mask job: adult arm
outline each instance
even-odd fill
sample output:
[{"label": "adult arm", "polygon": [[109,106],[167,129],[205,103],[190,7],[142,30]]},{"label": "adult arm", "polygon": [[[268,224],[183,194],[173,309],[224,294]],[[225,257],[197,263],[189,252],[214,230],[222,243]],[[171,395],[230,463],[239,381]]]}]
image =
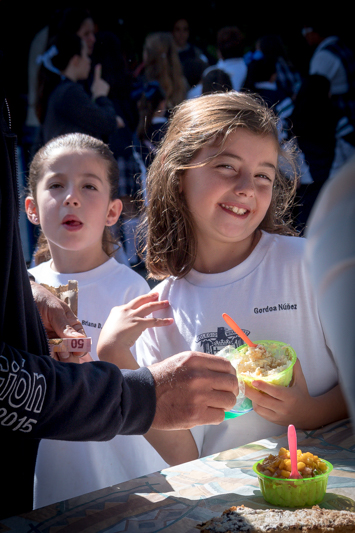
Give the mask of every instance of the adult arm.
[{"label": "adult arm", "polygon": [[25,438],[51,438],[65,440],[109,440],[117,434],[143,434],[149,429],[155,414],[155,383],[149,370],[145,368],[134,371],[121,371],[114,365],[108,363],[96,362],[80,365],[58,362],[47,356],[37,356],[3,344],[0,357],[0,380],[1,410],[0,433]]}]

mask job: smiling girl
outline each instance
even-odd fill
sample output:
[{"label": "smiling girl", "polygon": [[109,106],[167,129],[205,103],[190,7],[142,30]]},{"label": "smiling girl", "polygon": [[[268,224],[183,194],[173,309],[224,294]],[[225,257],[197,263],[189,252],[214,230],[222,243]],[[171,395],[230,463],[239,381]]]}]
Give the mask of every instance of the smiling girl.
[{"label": "smiling girl", "polygon": [[303,258],[305,239],[296,236],[287,213],[297,185],[296,176],[292,177],[294,157],[288,146],[280,145],[278,121],[273,112],[259,99],[251,95],[231,91],[212,94],[186,101],[176,108],[166,133],[148,173],[146,220],[146,264],[151,276],[162,281],[155,288],[162,300],[169,299],[170,308],[152,313],[157,318],[173,316],[175,322],[168,328],[148,328],[137,341],[138,363],[146,366],[183,350],[195,350],[215,354],[227,345],[239,346],[244,343],[224,322],[221,313],[228,313],[252,340],[270,339],[289,343],[298,355],[292,386],[285,388],[258,382],[254,383],[262,392],[248,388],[247,395],[253,402],[253,411],[215,426],[195,427],[191,431],[201,456],[215,453],[266,437],[283,433],[290,422],[300,428],[311,429],[347,416],[346,408],[338,383],[338,373],[319,320],[317,306]]},{"label": "smiling girl", "polygon": [[[117,197],[118,177],[117,162],[106,144],[90,136],[76,133],[59,137],[50,141],[37,152],[30,166],[29,179],[29,195],[25,201],[27,216],[33,224],[40,225],[42,230],[35,259],[37,266],[29,270],[37,282],[56,287],[67,284],[69,280],[78,280],[78,317],[92,341],[91,359],[98,360],[96,348],[100,332],[112,308],[126,303],[149,292],[149,286],[140,275],[111,257],[115,250],[115,241],[109,229],[118,221],[123,206]],[[95,490],[163,468],[166,464],[142,436],[117,436],[109,442],[67,442],[51,440],[41,440],[36,467],[35,496],[34,507],[39,507]],[[159,308],[163,305],[155,296],[147,298],[146,304]],[[128,368],[123,360],[121,368]],[[134,348],[128,355],[133,358]],[[161,321],[162,325],[172,322]]]}]

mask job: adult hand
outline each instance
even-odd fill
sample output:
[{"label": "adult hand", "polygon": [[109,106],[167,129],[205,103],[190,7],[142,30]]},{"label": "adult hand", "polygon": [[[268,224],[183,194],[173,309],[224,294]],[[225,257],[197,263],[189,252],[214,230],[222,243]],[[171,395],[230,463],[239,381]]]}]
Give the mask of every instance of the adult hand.
[{"label": "adult hand", "polygon": [[[81,323],[66,303],[62,301],[41,285],[31,280],[32,293],[41,317],[49,339],[54,338],[77,337],[85,337],[86,335]],[[54,352],[53,358],[61,361],[82,363],[92,360],[91,356],[87,354],[83,356],[79,353]]]},{"label": "adult hand", "polygon": [[148,367],[152,374],[156,385],[156,414],[151,427],[157,429],[189,429],[197,425],[212,424],[216,425],[224,420],[225,412],[235,404],[238,391],[238,383],[235,370],[229,361],[222,357],[195,352],[184,352],[168,358],[161,362],[152,365]]},{"label": "adult hand", "polygon": [[101,96],[107,96],[109,92],[110,88],[110,86],[106,81],[101,78],[102,68],[100,64],[95,65],[93,82],[91,86],[91,92],[94,99],[95,99]]}]

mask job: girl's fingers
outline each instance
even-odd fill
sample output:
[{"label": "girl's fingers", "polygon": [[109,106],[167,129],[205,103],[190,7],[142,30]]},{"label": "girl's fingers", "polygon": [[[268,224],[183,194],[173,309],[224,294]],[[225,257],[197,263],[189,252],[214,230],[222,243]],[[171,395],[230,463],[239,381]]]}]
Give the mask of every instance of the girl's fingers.
[{"label": "girl's fingers", "polygon": [[143,318],[142,321],[144,324],[145,328],[148,328],[166,326],[170,325],[174,322],[174,318]]},{"label": "girl's fingers", "polygon": [[152,313],[153,312],[161,310],[166,308],[170,306],[169,301],[165,300],[162,301],[147,303],[143,305],[139,308],[137,310],[136,316],[144,317]]},{"label": "girl's fingers", "polygon": [[261,380],[260,381],[256,380],[252,382],[253,386],[260,391],[272,397],[277,399],[282,400],[285,398],[285,394],[287,394],[287,392],[285,392],[287,388],[279,385],[275,385],[269,384]]},{"label": "girl's fingers", "polygon": [[150,293],[148,294],[142,295],[137,297],[133,299],[127,304],[125,304],[125,307],[133,309],[137,309],[142,306],[153,301],[155,301],[158,299],[159,295],[158,293]]}]

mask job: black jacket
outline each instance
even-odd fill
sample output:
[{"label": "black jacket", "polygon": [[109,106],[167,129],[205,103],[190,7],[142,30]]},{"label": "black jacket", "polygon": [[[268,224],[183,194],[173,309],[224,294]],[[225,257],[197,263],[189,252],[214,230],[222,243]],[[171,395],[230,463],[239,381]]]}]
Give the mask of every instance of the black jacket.
[{"label": "black jacket", "polygon": [[68,79],[64,79],[59,83],[50,96],[43,126],[43,142],[45,143],[55,137],[68,133],[81,132],[101,139],[105,142],[108,142],[110,136],[117,128],[116,117],[116,113],[112,103],[107,97],[102,96],[93,101],[85,91],[80,83],[74,82]]},{"label": "black jacket", "polygon": [[[86,363],[81,365],[56,362],[48,356],[48,340],[33,298],[22,250],[18,220],[19,214],[19,201],[16,170],[16,137],[9,126],[9,115],[2,87],[0,87],[0,246],[1,253],[0,270],[0,428],[2,467],[2,495],[0,501],[0,518],[31,510],[34,467],[40,437],[67,440],[109,440],[117,434],[143,434],[148,430],[154,417],[156,400],[153,377],[147,368],[121,372],[116,366],[101,362]],[[0,56],[0,71],[3,71]]]}]

